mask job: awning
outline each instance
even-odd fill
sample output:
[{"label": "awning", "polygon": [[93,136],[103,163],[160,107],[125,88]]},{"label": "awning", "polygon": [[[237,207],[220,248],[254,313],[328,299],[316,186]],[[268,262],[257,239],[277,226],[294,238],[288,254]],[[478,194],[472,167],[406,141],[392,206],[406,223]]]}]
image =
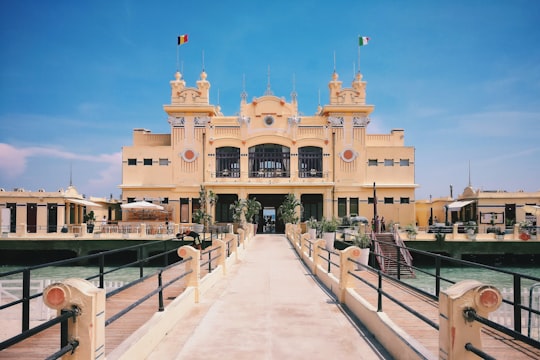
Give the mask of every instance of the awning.
[{"label": "awning", "polygon": [[539,214],[540,216],[540,206],[534,205],[524,205],[523,208],[526,213],[530,213],[538,216]]},{"label": "awning", "polygon": [[458,201],[451,203],[447,205],[449,211],[459,211],[461,208],[474,202],[474,200],[469,200],[471,201]]},{"label": "awning", "polygon": [[79,199],[65,199],[69,202],[85,206],[94,207],[100,207],[101,205],[87,200]]}]

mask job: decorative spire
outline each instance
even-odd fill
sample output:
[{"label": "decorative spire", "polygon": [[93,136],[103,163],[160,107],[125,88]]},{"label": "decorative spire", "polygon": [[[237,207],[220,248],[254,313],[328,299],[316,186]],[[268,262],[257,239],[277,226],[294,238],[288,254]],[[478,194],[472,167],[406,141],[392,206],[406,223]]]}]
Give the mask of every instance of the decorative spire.
[{"label": "decorative spire", "polygon": [[264,94],[265,95],[273,95],[273,92],[271,91],[270,80],[270,67],[268,64],[268,79],[267,88]]},{"label": "decorative spire", "polygon": [[291,94],[291,99],[294,104],[297,100],[297,94],[295,88],[295,74],[293,74],[293,90]]},{"label": "decorative spire", "polygon": [[241,97],[242,103],[246,103],[247,101],[247,95],[248,95],[245,89],[245,74],[243,74],[242,81],[242,88]]}]

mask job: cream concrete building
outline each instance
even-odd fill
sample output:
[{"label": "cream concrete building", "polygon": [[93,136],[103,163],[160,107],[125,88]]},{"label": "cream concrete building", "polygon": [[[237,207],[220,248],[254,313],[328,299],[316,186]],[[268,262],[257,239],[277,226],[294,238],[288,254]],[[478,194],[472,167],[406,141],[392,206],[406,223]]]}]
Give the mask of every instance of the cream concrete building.
[{"label": "cream concrete building", "polygon": [[329,82],[329,102],[315,110],[315,115],[306,116],[299,113],[296,92],[292,93],[289,101],[273,94],[269,83],[264,94],[249,101],[245,91],[241,92],[240,110],[237,115],[223,115],[219,106],[209,102],[210,83],[204,70],[194,87],[188,87],[179,71],[170,83],[171,91],[170,103],[164,106],[170,128],[169,134],[156,134],[141,128],[133,130],[133,144],[122,148],[122,202],[131,202],[142,199],[163,205],[169,212],[170,221],[177,223],[192,223],[192,213],[197,209],[200,186],[218,195],[217,204],[211,209],[214,222],[232,222],[232,214],[229,207],[237,199],[256,198],[263,206],[258,218],[259,224],[265,219],[276,219],[275,232],[282,232],[284,227],[277,215],[277,210],[287,193],[292,193],[302,202],[301,219],[341,217],[357,214],[372,218],[374,214],[374,182],[376,186],[377,214],[388,222],[392,221],[406,224],[415,222],[415,148],[405,145],[403,129],[395,129],[387,134],[367,134],[374,106],[366,103],[366,83],[359,72],[348,87],[344,87],[334,71]]},{"label": "cream concrete building", "polygon": [[27,234],[48,234],[61,232],[63,228],[71,233],[80,233],[87,214],[93,211],[97,223],[101,224],[104,217],[108,223],[119,219],[119,201],[110,199],[92,197],[86,198],[80,194],[72,184],[65,189],[61,188],[56,191],[47,191],[41,188],[36,191],[20,188],[9,190],[0,187],[0,214],[1,234],[17,234],[23,236]]}]

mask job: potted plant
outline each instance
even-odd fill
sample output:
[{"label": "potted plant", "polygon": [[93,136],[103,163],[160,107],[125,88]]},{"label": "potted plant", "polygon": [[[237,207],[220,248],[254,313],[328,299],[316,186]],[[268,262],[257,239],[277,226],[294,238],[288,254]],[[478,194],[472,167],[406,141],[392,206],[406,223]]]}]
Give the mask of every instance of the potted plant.
[{"label": "potted plant", "polygon": [[240,199],[239,199],[229,205],[230,210],[232,210],[233,226],[233,232],[236,233],[239,225],[244,222],[245,222],[245,209],[244,200]]},{"label": "potted plant", "polygon": [[[369,235],[365,233],[361,234],[355,234],[353,241],[353,245],[360,248],[360,255],[358,258],[358,262],[367,267],[369,261],[370,247],[371,243],[371,239]],[[357,270],[363,270],[363,266],[358,266]]]},{"label": "potted plant", "polygon": [[472,241],[475,241],[476,239],[478,228],[475,221],[468,221],[465,225],[465,229],[467,233],[468,239]]},{"label": "potted plant", "polygon": [[414,225],[410,224],[406,226],[405,231],[409,240],[414,240],[416,239],[417,231],[416,227]]},{"label": "potted plant", "polygon": [[285,197],[284,202],[279,206],[278,211],[278,215],[282,220],[284,224],[290,223],[293,224],[297,224],[299,220],[296,210],[296,208],[301,206],[301,202],[296,198],[294,194],[290,193]]},{"label": "potted plant", "polygon": [[83,216],[83,222],[87,224],[87,232],[89,233],[93,233],[94,228],[95,216],[94,211],[90,211]]},{"label": "potted plant", "polygon": [[519,237],[520,239],[525,241],[530,239],[531,237],[530,232],[529,228],[530,229],[532,225],[530,221],[525,220],[519,223]]},{"label": "potted plant", "polygon": [[334,249],[335,233],[340,223],[335,217],[328,219],[323,217],[321,223],[321,227],[322,237],[326,243],[326,249],[330,251]]},{"label": "potted plant", "polygon": [[262,208],[262,207],[261,203],[255,199],[255,197],[251,199],[249,198],[244,201],[245,207],[245,216],[246,220],[249,224],[253,224],[254,230],[254,234],[258,233],[257,232],[257,227],[258,223],[254,222],[256,214],[257,216]]},{"label": "potted plant", "polygon": [[306,222],[307,227],[309,235],[310,235],[310,239],[315,240],[317,237],[317,235],[319,224],[315,218],[311,217]]},{"label": "potted plant", "polygon": [[199,233],[204,231],[204,227],[211,225],[212,217],[209,212],[211,212],[213,205],[217,202],[218,196],[212,191],[207,192],[202,184],[199,191],[199,208],[193,214],[193,220],[199,226],[195,226],[193,230],[194,231]]}]

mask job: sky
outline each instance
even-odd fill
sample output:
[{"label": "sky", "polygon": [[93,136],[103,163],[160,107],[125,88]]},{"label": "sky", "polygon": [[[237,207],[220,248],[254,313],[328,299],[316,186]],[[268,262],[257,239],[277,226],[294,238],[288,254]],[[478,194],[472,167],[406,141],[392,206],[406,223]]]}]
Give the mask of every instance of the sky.
[{"label": "sky", "polygon": [[[454,199],[469,185],[481,190],[540,191],[540,0],[375,1],[261,0],[239,1],[79,1],[5,0],[0,2],[0,188],[55,191],[73,184],[82,195],[121,198],[121,147],[132,145],[133,128],[146,128],[155,133],[171,133],[163,105],[170,102],[170,84],[179,66],[188,87],[195,87],[203,66],[211,83],[210,102],[221,106],[224,116],[238,113],[243,89],[250,99],[264,95],[269,80],[274,94],[289,101],[292,90],[297,92],[300,113],[314,116],[318,104],[328,104],[328,84],[335,68],[344,87],[350,87],[358,62],[367,86],[366,103],[376,106],[367,133],[386,134],[396,128],[405,130],[405,145],[415,147],[416,200],[449,196],[452,185]],[[358,56],[358,36],[368,36],[370,40]],[[177,48],[177,35],[188,34],[188,43]]]}]

